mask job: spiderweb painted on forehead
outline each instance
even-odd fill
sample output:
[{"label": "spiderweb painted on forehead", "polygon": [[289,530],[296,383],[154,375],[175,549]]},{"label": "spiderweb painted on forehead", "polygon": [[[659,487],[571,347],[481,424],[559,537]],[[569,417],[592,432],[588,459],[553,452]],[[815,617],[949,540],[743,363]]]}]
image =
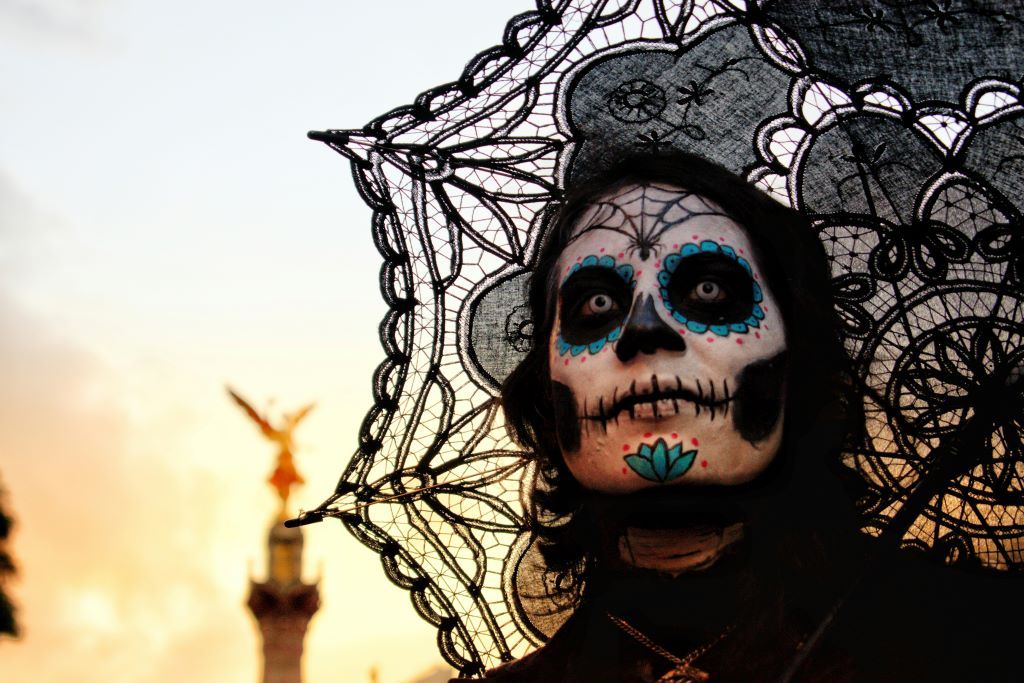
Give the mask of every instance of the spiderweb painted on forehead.
[{"label": "spiderweb painted on forehead", "polygon": [[680,149],[707,156],[811,217],[829,254],[847,348],[862,369],[869,435],[846,454],[846,463],[864,476],[872,493],[863,501],[865,529],[933,554],[945,561],[1017,571],[1023,554],[1021,400],[1024,158],[1020,11],[995,0],[809,2],[805,0],[764,1],[563,0],[511,19],[501,44],[474,57],[462,76],[357,129],[312,134],[351,160],[355,185],[374,212],[373,233],[384,262],[379,283],[389,310],[380,327],[385,358],[373,378],[373,403],[334,495],[299,522],[334,516],[381,558],[389,579],[409,590],[418,613],[435,625],[444,657],[468,675],[524,653],[554,629],[565,615],[540,587],[520,583],[534,559],[524,529],[524,506],[532,479],[529,458],[508,439],[495,397],[500,382],[528,349],[531,330],[522,290],[537,247],[544,209],[569,179],[580,180],[632,152]]},{"label": "spiderweb painted on forehead", "polygon": [[628,185],[598,199],[592,206],[585,209],[573,228],[571,237],[566,241],[566,247],[592,230],[607,230],[621,235],[630,240],[629,252],[638,252],[641,259],[646,260],[649,254],[658,252],[660,238],[667,231],[701,217],[730,217],[710,200],[693,193],[668,186],[653,184],[638,185]]}]

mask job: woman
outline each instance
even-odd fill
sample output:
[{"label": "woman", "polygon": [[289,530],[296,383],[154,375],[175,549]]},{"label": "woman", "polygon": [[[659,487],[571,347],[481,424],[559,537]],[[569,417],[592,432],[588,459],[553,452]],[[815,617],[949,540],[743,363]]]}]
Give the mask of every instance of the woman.
[{"label": "woman", "polygon": [[832,306],[827,259],[807,220],[723,169],[693,155],[627,160],[596,180],[568,189],[565,200],[551,215],[532,278],[529,300],[534,327],[532,349],[503,386],[503,405],[514,436],[537,457],[538,472],[529,513],[535,542],[546,568],[544,610],[571,602],[574,612],[540,650],[486,673],[494,681],[712,681],[716,683],[1019,680],[1014,629],[1005,626],[1024,612],[1024,597],[1013,577],[940,567],[906,552],[885,553],[860,538],[849,492],[857,483],[838,462],[843,442],[860,437],[864,419]]},{"label": "woman", "polygon": [[[630,159],[599,179],[568,189],[564,203],[553,214],[537,258],[529,296],[535,335],[531,351],[503,386],[503,404],[514,436],[537,455],[539,473],[531,513],[533,530],[552,581],[577,602],[574,614],[540,651],[488,673],[488,679],[515,681],[624,681],[683,680],[746,681],[775,680],[841,590],[853,550],[854,517],[831,466],[843,441],[863,421],[849,389],[847,360],[838,337],[825,256],[807,221],[725,170],[693,155]],[[850,656],[827,645],[817,649],[798,680],[844,681]]]}]

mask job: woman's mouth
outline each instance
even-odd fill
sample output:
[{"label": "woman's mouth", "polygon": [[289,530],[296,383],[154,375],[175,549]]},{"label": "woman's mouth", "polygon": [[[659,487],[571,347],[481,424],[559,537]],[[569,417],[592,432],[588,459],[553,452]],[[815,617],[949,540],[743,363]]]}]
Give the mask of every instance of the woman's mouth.
[{"label": "woman's mouth", "polygon": [[609,422],[617,423],[620,419],[639,420],[656,420],[680,414],[683,410],[692,410],[697,417],[703,413],[713,420],[719,414],[725,416],[733,399],[727,379],[723,379],[716,384],[713,380],[695,380],[692,388],[684,385],[680,377],[676,376],[669,381],[661,380],[653,374],[648,383],[640,385],[635,381],[621,393],[616,388],[611,398],[599,397],[595,402],[591,399],[584,399],[582,419],[598,423],[606,428]]}]

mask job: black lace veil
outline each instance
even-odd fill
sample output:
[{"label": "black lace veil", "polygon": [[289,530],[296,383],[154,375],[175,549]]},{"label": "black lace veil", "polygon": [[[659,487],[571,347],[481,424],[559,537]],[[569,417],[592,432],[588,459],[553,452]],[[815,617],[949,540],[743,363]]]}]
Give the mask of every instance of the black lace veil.
[{"label": "black lace veil", "polygon": [[1024,5],[1000,0],[857,0],[823,3],[800,0],[539,0],[537,10],[511,19],[501,44],[474,57],[462,76],[357,129],[310,133],[349,159],[356,187],[373,210],[373,233],[381,255],[380,288],[389,310],[379,329],[386,357],[373,377],[373,403],[334,495],[296,523],[335,517],[381,558],[389,579],[410,591],[417,612],[436,626],[442,655],[468,675],[529,651],[557,626],[559,609],[525,605],[538,597],[516,584],[523,563],[537,562],[524,531],[523,507],[533,478],[531,460],[506,435],[496,388],[528,349],[531,322],[523,298],[545,208],[566,184],[638,151],[684,150],[710,158],[811,218],[831,260],[834,292],[848,352],[860,369],[868,431],[842,458],[865,481],[869,493],[861,502],[864,531],[933,554],[937,560],[995,571],[1020,571],[1024,547],[1024,446],[1020,430],[1024,414],[1024,224]]}]

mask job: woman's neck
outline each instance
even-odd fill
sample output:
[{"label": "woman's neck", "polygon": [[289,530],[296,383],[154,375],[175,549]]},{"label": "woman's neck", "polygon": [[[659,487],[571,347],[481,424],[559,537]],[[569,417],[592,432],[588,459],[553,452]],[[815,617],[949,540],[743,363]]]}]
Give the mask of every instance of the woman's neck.
[{"label": "woman's neck", "polygon": [[735,549],[744,536],[743,523],[727,524],[701,524],[679,528],[659,529],[627,527],[618,542],[618,559],[628,567],[654,571],[674,578],[688,572],[699,572],[711,568],[728,553]]},{"label": "woman's neck", "polygon": [[626,525],[606,539],[604,561],[588,579],[587,600],[598,615],[609,613],[625,620],[670,650],[682,652],[715,636],[735,621],[748,590],[749,570],[743,523],[734,521],[718,524],[705,520],[698,524],[673,528]]}]

